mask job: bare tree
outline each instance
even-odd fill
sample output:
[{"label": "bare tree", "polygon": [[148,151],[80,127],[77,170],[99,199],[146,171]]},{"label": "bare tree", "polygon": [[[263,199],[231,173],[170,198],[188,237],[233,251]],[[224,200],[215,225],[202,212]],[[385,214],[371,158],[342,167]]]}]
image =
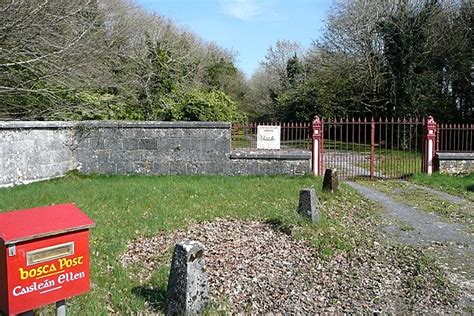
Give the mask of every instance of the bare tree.
[{"label": "bare tree", "polygon": [[0,94],[1,98],[0,111],[0,116],[5,118],[14,117],[42,117],[54,111],[59,114],[63,105],[70,103],[66,96],[69,92],[85,85],[94,84],[104,73],[104,68],[101,59],[105,51],[100,35],[101,31],[101,18],[95,0],[61,1],[46,0],[42,1],[11,0],[3,1],[0,13],[1,24],[0,39]]},{"label": "bare tree", "polygon": [[[122,118],[153,119],[163,118],[162,112],[171,109],[179,98],[188,91],[206,86],[208,73],[217,59],[234,65],[234,55],[212,43],[205,42],[187,29],[179,27],[172,21],[164,17],[147,12],[128,0],[0,0],[0,119]],[[240,71],[221,79],[229,80],[226,90],[237,89]],[[173,89],[160,90],[157,85],[164,82],[172,83]]]}]

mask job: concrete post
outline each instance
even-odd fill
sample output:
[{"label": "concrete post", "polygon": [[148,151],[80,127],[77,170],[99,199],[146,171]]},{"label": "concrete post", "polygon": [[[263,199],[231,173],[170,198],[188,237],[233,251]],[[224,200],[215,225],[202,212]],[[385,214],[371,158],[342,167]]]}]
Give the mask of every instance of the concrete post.
[{"label": "concrete post", "polygon": [[166,301],[167,307],[167,315],[194,315],[201,314],[208,300],[208,284],[207,275],[204,258],[204,246],[200,243],[196,241],[183,241],[175,245],[168,284]]},{"label": "concrete post", "polygon": [[319,219],[319,214],[317,208],[317,204],[318,202],[315,190],[314,188],[305,188],[300,190],[299,204],[298,208],[298,212],[302,217],[307,218],[311,220],[313,224],[317,223]]},{"label": "concrete post", "polygon": [[338,191],[339,181],[338,183],[337,169],[326,169],[324,176],[323,183],[323,190],[326,191],[334,192]]},{"label": "concrete post", "polygon": [[318,116],[315,116],[312,121],[312,152],[311,169],[314,176],[318,175],[322,175],[323,165],[323,154],[324,156],[323,147],[323,123]]}]

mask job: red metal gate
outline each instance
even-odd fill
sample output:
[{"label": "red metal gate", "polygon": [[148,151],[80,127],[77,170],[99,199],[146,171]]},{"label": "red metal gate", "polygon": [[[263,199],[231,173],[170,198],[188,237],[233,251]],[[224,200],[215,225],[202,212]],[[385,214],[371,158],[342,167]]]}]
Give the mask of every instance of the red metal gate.
[{"label": "red metal gate", "polygon": [[337,119],[322,119],[315,117],[311,123],[256,123],[232,124],[232,150],[257,150],[257,125],[277,125],[281,127],[281,150],[312,150],[312,172],[316,175],[322,175],[325,168],[337,168],[340,176],[344,178],[351,178],[364,177],[389,179],[394,178],[406,178],[413,174],[422,172],[430,174],[434,171],[436,152],[441,151],[472,152],[474,148],[474,124],[437,124],[431,116],[424,119],[381,119],[357,119],[353,118]]},{"label": "red metal gate", "polygon": [[415,119],[364,119],[336,119],[323,120],[322,129],[322,152],[324,168],[336,168],[340,177],[347,178],[367,177],[374,178],[404,178],[416,173],[422,172],[423,168],[422,162],[423,142],[423,120]]}]

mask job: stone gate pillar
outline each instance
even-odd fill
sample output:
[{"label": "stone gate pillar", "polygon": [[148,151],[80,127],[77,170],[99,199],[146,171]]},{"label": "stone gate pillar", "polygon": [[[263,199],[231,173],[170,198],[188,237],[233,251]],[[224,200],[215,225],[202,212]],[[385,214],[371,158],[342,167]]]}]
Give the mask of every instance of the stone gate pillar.
[{"label": "stone gate pillar", "polygon": [[437,124],[432,116],[428,116],[425,120],[425,123],[423,137],[423,172],[427,174],[433,174],[435,156],[436,154],[436,146],[435,148],[436,140],[436,132]]},{"label": "stone gate pillar", "polygon": [[315,116],[312,121],[312,155],[311,166],[312,174],[316,176],[317,175],[321,176],[323,173],[323,157],[324,153],[323,148],[323,123],[318,116]]}]

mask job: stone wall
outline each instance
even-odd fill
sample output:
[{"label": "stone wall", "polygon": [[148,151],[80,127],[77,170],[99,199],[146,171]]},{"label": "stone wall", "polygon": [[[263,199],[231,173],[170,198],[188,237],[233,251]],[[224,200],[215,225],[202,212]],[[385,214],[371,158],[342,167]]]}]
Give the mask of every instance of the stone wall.
[{"label": "stone wall", "polygon": [[121,174],[135,173],[164,175],[187,174],[240,175],[290,174],[295,175],[310,173],[310,152],[231,152],[231,123],[215,122],[114,122],[102,121],[80,122],[0,122],[0,186],[24,183],[61,176],[73,169],[86,173]]},{"label": "stone wall", "polygon": [[75,151],[79,171],[87,173],[129,174],[133,173],[167,175],[184,174],[225,174],[230,152],[230,123],[176,122],[95,122],[87,125]]},{"label": "stone wall", "polygon": [[75,168],[73,133],[73,124],[64,122],[0,122],[0,186],[25,183],[61,176],[65,174],[66,172]]},{"label": "stone wall", "polygon": [[237,175],[253,175],[257,174],[274,175],[282,174],[299,175],[304,175],[310,172],[311,153],[308,151],[233,151],[230,157],[231,159],[229,166],[228,174]]},{"label": "stone wall", "polygon": [[440,173],[453,174],[466,174],[474,172],[474,152],[452,153],[445,153],[441,152],[437,154],[436,160],[437,162],[437,167]]}]

